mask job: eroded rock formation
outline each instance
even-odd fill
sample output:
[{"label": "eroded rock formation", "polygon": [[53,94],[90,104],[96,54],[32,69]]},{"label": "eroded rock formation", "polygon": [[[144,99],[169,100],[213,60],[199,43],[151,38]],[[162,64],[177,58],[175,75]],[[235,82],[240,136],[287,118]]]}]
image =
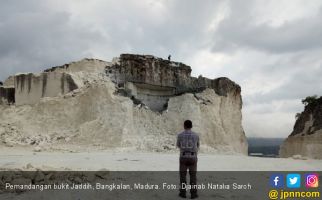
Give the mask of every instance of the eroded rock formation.
[{"label": "eroded rock formation", "polygon": [[282,145],[280,151],[280,157],[289,157],[295,155],[299,155],[312,158],[322,159],[322,96],[313,103],[307,105],[304,110],[299,116],[295,123],[293,131],[290,135],[285,141]]},{"label": "eroded rock formation", "polygon": [[15,99],[16,105],[30,104],[34,104],[38,102],[45,97],[56,97],[70,92],[78,88],[77,84],[76,84],[71,75],[63,72],[46,72],[39,74],[20,74],[15,76]]},{"label": "eroded rock formation", "polygon": [[111,79],[114,82],[119,86],[121,93],[132,98],[136,104],[142,103],[155,111],[162,111],[166,109],[169,98],[186,93],[193,93],[200,92],[208,88],[214,89],[217,94],[222,96],[226,96],[228,92],[240,97],[241,90],[239,86],[227,78],[210,79],[200,76],[197,78],[191,76],[191,67],[182,63],[176,62],[172,62],[151,56],[127,54],[122,54],[118,61],[106,67],[106,73]]},{"label": "eroded rock formation", "polygon": [[212,151],[247,154],[247,143],[241,122],[242,118],[241,110],[242,106],[241,89],[237,84],[227,78],[210,79],[202,77],[191,77],[191,68],[183,63],[173,62],[152,56],[142,55],[123,54],[119,57],[110,62],[93,59],[86,59],[46,70],[39,74],[20,74],[13,77],[15,105],[0,108],[0,140],[6,144],[14,144],[45,145],[49,147],[71,148],[75,147],[83,149],[85,147],[134,149],[138,150],[159,151],[167,151],[175,149],[176,134],[182,130],[182,124],[185,119],[191,119],[194,123],[194,130],[200,134],[203,151]]}]

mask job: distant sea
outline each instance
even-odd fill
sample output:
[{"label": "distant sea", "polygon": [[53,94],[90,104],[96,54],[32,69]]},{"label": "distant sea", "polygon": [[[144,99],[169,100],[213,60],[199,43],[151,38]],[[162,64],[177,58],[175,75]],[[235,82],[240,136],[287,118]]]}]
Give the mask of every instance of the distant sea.
[{"label": "distant sea", "polygon": [[249,137],[251,138],[247,138],[249,147],[248,148],[248,154],[249,156],[268,157],[278,157],[279,153],[280,146],[283,142],[286,139],[284,138],[259,138]]}]

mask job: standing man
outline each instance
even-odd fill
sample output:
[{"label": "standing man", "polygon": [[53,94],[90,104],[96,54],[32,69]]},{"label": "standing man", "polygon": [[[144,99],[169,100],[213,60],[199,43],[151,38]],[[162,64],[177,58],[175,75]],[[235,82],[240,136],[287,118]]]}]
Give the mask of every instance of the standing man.
[{"label": "standing man", "polygon": [[177,135],[177,142],[176,146],[181,149],[180,150],[180,157],[179,162],[180,168],[179,166],[180,172],[180,191],[179,196],[183,198],[186,198],[186,187],[187,182],[186,180],[187,170],[189,170],[191,191],[190,189],[191,197],[191,199],[194,199],[198,197],[197,192],[196,184],[197,180],[196,176],[197,170],[197,153],[200,145],[199,141],[199,137],[195,132],[191,131],[192,127],[192,121],[188,120],[187,119],[184,123],[184,131]]},{"label": "standing man", "polygon": [[171,55],[168,56],[168,61],[171,61]]}]

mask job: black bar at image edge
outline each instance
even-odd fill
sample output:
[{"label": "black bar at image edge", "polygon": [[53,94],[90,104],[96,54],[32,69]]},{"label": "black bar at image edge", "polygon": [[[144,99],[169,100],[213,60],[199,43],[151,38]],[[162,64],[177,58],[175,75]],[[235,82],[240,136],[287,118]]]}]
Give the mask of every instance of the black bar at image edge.
[{"label": "black bar at image edge", "polygon": [[[0,199],[75,199],[79,200],[84,199],[177,199],[180,187],[186,190],[187,197],[189,197],[190,189],[197,189],[200,199],[290,199],[294,198],[289,196],[296,192],[303,192],[298,194],[310,195],[312,199],[312,194],[316,195],[321,192],[321,187],[308,187],[306,182],[309,175],[316,176],[319,180],[321,172],[317,171],[299,172],[253,171],[242,172],[232,171],[203,171],[197,172],[197,185],[189,185],[189,173],[187,173],[187,184],[180,184],[179,176],[179,172],[173,171],[169,172],[161,171],[0,171]],[[299,187],[295,188],[288,187],[286,177],[294,174],[300,176]],[[277,192],[276,197],[270,195],[272,191]],[[279,181],[278,189],[274,184]]]}]

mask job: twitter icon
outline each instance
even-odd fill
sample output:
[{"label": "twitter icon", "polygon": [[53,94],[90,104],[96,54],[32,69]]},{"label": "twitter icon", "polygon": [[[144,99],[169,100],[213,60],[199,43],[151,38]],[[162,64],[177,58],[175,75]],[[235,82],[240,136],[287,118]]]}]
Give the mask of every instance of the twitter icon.
[{"label": "twitter icon", "polygon": [[300,188],[301,184],[301,175],[299,174],[287,174],[287,187],[290,188]]}]

